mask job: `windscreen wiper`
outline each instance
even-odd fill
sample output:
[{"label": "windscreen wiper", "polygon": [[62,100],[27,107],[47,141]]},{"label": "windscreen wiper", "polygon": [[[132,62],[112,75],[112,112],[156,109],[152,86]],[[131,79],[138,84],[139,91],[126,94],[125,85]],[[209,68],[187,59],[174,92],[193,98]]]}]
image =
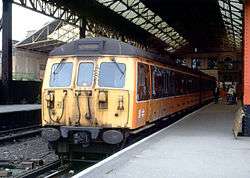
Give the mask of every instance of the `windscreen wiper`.
[{"label": "windscreen wiper", "polygon": [[119,65],[113,57],[111,60],[113,62],[114,62],[117,68],[121,73],[122,74],[121,78],[125,75],[126,67],[124,71],[121,69]]},{"label": "windscreen wiper", "polygon": [[66,64],[63,62],[67,59],[61,59],[61,60],[53,72],[54,75],[58,74],[62,69],[64,64]]}]

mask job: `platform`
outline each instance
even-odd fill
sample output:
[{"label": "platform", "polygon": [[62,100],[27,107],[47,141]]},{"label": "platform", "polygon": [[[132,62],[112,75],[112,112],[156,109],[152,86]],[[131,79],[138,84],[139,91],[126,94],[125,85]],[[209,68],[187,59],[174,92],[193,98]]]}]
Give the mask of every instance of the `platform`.
[{"label": "platform", "polygon": [[242,137],[236,140],[232,133],[233,119],[237,106],[233,106],[220,104],[210,104],[193,113],[190,114],[178,122],[158,132],[119,152],[74,176],[74,178],[78,177],[91,178],[101,177],[110,178],[165,178],[199,178],[203,177],[224,178],[248,178],[250,175],[250,138]]},{"label": "platform", "polygon": [[37,104],[18,104],[16,105],[0,105],[0,131],[4,131],[9,130],[33,126],[41,125],[41,105]]},{"label": "platform", "polygon": [[0,105],[0,113],[8,113],[13,112],[28,111],[41,109],[41,105],[37,104],[17,104],[15,105]]}]

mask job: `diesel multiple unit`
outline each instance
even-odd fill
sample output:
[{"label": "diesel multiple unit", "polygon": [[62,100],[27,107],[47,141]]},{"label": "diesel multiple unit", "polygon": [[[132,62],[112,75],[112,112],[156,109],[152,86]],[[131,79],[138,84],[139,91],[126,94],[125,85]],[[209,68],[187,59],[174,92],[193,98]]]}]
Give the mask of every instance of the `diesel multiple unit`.
[{"label": "diesel multiple unit", "polygon": [[130,134],[142,129],[155,121],[200,105],[210,101],[213,97],[213,91],[216,84],[216,79],[201,72],[182,67],[174,67],[166,63],[163,57],[151,54],[127,44],[113,39],[101,38],[91,38],[89,39],[81,39],[64,45],[56,49],[51,52],[47,63],[42,91],[42,117],[43,125],[47,127],[47,135],[50,142],[54,144],[58,153],[66,153],[73,150],[80,152],[86,150],[90,147],[93,150],[97,149],[92,146],[102,143],[113,145],[121,144]]}]

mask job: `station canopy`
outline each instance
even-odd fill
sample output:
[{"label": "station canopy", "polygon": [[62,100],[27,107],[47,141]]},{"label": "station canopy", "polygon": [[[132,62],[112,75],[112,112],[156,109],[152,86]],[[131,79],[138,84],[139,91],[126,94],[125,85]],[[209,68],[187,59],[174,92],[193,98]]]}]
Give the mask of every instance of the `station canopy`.
[{"label": "station canopy", "polygon": [[[116,38],[146,49],[169,53],[180,52],[193,52],[195,49],[201,52],[223,51],[234,50],[240,50],[242,46],[242,38],[243,2],[240,0],[91,0],[29,0],[25,1],[21,0],[13,0],[14,3],[41,13],[50,16],[76,27],[66,31],[70,32],[74,29],[73,37],[63,41],[60,38],[56,39],[52,34],[55,44],[66,43],[72,39],[79,38],[79,35],[74,35],[80,32],[74,28],[78,27],[82,27],[83,21],[86,25],[87,34],[94,36],[103,36]],[[32,45],[37,48],[36,44],[39,40],[33,41],[33,44],[28,40],[24,41],[18,45],[23,47],[27,46],[32,49]],[[56,30],[66,25],[54,25]],[[36,36],[38,40],[43,34],[37,32]],[[46,47],[46,40],[43,40],[44,47]],[[52,32],[44,35],[49,34],[51,39]],[[47,47],[45,51],[52,50]]]},{"label": "station canopy", "polygon": [[20,48],[27,49],[42,52],[48,53],[56,47],[58,47],[68,42],[70,42],[79,39],[79,29],[72,25],[70,25],[63,21],[59,20],[56,20],[44,25],[42,28],[35,31],[29,35],[23,40],[14,45],[18,48]]}]

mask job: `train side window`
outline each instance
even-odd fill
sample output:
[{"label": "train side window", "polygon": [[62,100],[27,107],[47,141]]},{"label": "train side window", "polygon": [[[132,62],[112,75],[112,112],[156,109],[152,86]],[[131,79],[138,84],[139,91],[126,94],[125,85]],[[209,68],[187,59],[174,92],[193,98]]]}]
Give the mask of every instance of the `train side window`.
[{"label": "train side window", "polygon": [[190,92],[189,87],[189,76],[184,76],[184,93],[187,94]]},{"label": "train side window", "polygon": [[192,87],[193,85],[192,90],[193,92],[197,92],[197,87],[198,89],[197,85],[198,87],[197,82],[197,78],[193,77],[193,83]]},{"label": "train side window", "polygon": [[195,89],[194,87],[195,92],[198,92],[199,90],[199,79],[197,78],[195,78]]},{"label": "train side window", "polygon": [[193,92],[193,88],[192,87],[193,85],[193,81],[192,77],[188,77],[187,82],[187,87],[188,93],[192,93]]},{"label": "train side window", "polygon": [[200,81],[197,77],[196,79],[196,91],[198,92],[200,89]]},{"label": "train side window", "polygon": [[185,94],[186,92],[186,81],[184,76],[182,74],[181,77],[181,94]]},{"label": "train side window", "polygon": [[176,95],[176,91],[175,87],[176,89],[175,80],[175,72],[174,71],[170,71],[169,74],[169,83],[168,81],[169,85],[169,91],[171,96],[172,96]]},{"label": "train side window", "polygon": [[150,99],[150,82],[149,69],[149,65],[144,64],[142,63],[138,63],[138,70],[137,91],[137,100],[140,101],[146,100]]},{"label": "train side window", "polygon": [[182,94],[182,89],[183,91],[182,84],[182,79],[180,73],[176,73],[175,76],[175,83],[176,89],[175,87],[176,93],[176,95],[178,95]]},{"label": "train side window", "polygon": [[152,79],[152,97],[155,98],[160,98],[168,96],[169,92],[168,85],[168,71],[164,69],[156,67],[152,67],[151,73]]},{"label": "train side window", "polygon": [[165,97],[169,95],[169,81],[168,83],[169,76],[169,72],[167,70],[163,70],[163,97]]}]

